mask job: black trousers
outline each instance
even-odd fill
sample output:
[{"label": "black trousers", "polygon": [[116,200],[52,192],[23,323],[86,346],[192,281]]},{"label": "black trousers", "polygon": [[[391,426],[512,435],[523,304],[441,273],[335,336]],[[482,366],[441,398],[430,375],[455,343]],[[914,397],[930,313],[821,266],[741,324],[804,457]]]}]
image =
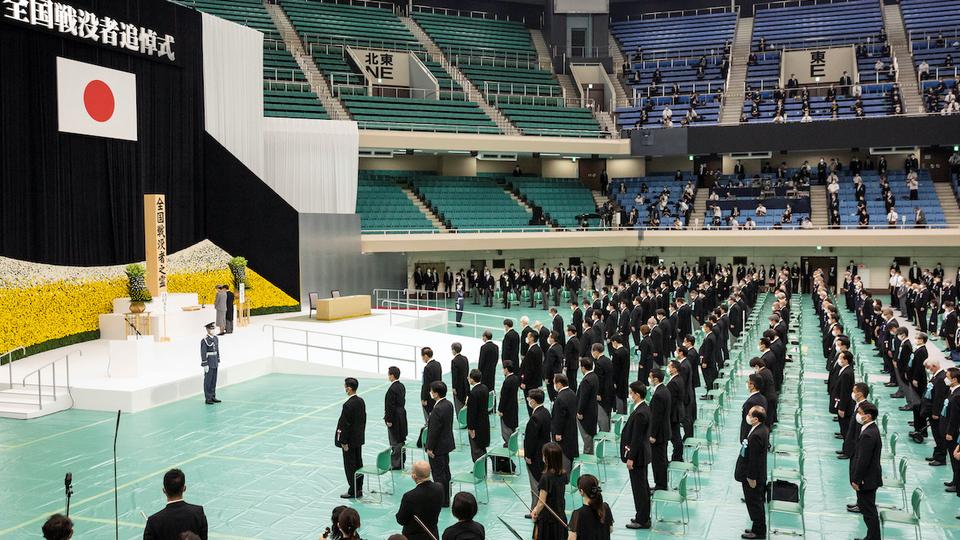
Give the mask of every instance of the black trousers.
[{"label": "black trousers", "polygon": [[671,440],[672,448],[671,461],[683,461],[683,438],[681,435],[681,422],[674,422],[671,427]]},{"label": "black trousers", "polygon": [[936,419],[930,418],[930,428],[932,432],[935,443],[935,446],[932,457],[936,461],[946,462],[947,453],[946,450],[946,443],[940,425],[940,419]]},{"label": "black trousers", "polygon": [[711,391],[714,387],[714,382],[718,375],[718,371],[714,368],[705,368],[707,369],[702,369],[702,373],[704,381],[704,387],[705,393]]},{"label": "black trousers", "polygon": [[350,446],[348,450],[343,450],[343,461],[345,474],[349,488],[348,493],[357,497],[362,495],[363,482],[364,480],[362,475],[356,477],[356,483],[354,483],[354,474],[359,468],[363,467],[362,454],[362,446]]},{"label": "black trousers", "polygon": [[578,368],[568,369],[567,368],[566,373],[569,387],[572,391],[576,392],[577,388],[577,378]]},{"label": "black trousers", "polygon": [[841,435],[845,437],[850,423],[850,411],[845,411],[845,415],[842,417],[838,417],[839,431]]},{"label": "black trousers", "polygon": [[757,479],[757,484],[755,488],[751,488],[746,480],[742,481],[742,487],[744,498],[749,516],[752,522],[751,531],[759,536],[766,536],[766,519],[764,507],[765,499],[765,479]]},{"label": "black trousers", "polygon": [[405,442],[405,437],[401,439],[401,438],[397,436],[392,428],[387,428],[388,436],[388,441],[391,448],[391,467],[395,469],[402,469],[404,464],[404,457],[403,446]]},{"label": "black trousers", "polygon": [[[952,477],[951,482],[955,485],[957,485],[957,481],[960,480],[960,462],[953,457],[953,451],[957,445],[957,441],[945,441],[946,445],[947,455],[952,471]],[[960,496],[960,490],[958,490],[958,496]]]},{"label": "black trousers", "polygon": [[[557,394],[555,387],[554,388],[552,377],[550,378],[552,379],[545,381],[546,390],[549,398],[551,402],[555,401]],[[530,412],[528,409],[528,414]],[[529,409],[529,405],[528,408]]]},{"label": "black trousers", "polygon": [[450,485],[451,475],[449,465],[449,454],[437,454],[433,457],[428,459],[434,481],[440,483],[444,489],[444,507],[448,507],[450,500]]},{"label": "black trousers", "polygon": [[650,522],[651,505],[650,498],[650,488],[646,463],[635,462],[633,469],[629,471],[629,476],[636,513],[634,519],[635,522],[642,525]]},{"label": "black trousers", "polygon": [[470,444],[471,456],[472,461],[476,462],[475,461],[486,453],[486,448],[479,445],[473,437],[469,439]]},{"label": "black trousers", "polygon": [[868,490],[862,488],[856,492],[857,496],[857,503],[867,528],[867,533],[862,540],[880,540],[881,538],[879,514],[876,505],[876,489]]},{"label": "black trousers", "polygon": [[652,465],[655,488],[658,489],[666,490],[668,486],[668,472],[667,449],[668,440],[658,440],[657,443],[651,445],[652,457],[651,463]]}]

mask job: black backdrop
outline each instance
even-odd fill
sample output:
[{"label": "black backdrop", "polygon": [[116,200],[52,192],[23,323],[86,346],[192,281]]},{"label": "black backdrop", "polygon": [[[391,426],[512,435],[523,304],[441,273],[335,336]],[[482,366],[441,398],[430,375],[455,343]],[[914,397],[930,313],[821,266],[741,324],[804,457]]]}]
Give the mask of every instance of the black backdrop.
[{"label": "black backdrop", "polygon": [[[9,22],[0,23],[0,228],[0,255],[45,263],[75,265],[107,265],[139,260],[144,258],[142,198],[143,193],[165,193],[168,205],[168,250],[172,253],[204,238],[203,141],[202,26],[200,13],[169,2],[154,0],[69,0],[71,5],[175,36],[176,63],[126,53]],[[56,73],[56,56],[135,73],[137,80],[138,141],[124,141],[58,132]]]}]

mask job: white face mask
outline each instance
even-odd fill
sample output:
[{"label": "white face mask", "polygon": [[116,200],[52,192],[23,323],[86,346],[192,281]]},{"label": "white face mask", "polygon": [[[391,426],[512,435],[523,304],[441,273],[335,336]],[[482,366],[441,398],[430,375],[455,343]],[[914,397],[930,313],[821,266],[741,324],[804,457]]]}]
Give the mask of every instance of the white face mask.
[{"label": "white face mask", "polygon": [[753,417],[753,416],[749,414],[745,416],[745,421],[748,425],[753,426],[755,422],[755,417]]},{"label": "white face mask", "polygon": [[852,393],[851,394],[851,399],[855,401],[857,401],[856,394]]},{"label": "white face mask", "polygon": [[864,424],[865,419],[863,415],[859,414],[857,414],[856,417],[856,422],[861,425]]}]

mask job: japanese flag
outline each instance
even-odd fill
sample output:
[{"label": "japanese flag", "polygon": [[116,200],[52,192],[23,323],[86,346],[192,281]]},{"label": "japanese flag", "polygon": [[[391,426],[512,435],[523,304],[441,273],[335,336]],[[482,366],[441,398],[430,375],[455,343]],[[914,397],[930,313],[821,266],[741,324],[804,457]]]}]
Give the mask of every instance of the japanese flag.
[{"label": "japanese flag", "polygon": [[57,62],[57,76],[59,131],[133,141],[137,140],[136,78],[134,74],[58,57]]}]

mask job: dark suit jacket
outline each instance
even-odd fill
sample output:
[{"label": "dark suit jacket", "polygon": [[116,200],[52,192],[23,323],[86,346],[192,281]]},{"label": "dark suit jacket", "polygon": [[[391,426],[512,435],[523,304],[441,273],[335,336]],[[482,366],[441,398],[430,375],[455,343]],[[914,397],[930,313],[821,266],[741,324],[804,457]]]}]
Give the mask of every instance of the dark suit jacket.
[{"label": "dark suit jacket", "polygon": [[436,404],[428,419],[427,425],[428,433],[425,446],[425,450],[431,450],[436,455],[443,455],[448,454],[454,450],[456,445],[453,434],[453,422],[455,415],[454,408],[451,402],[445,399],[439,399]]},{"label": "dark suit jacket", "polygon": [[511,328],[503,337],[501,355],[501,360],[511,360],[516,363],[519,362],[520,344],[520,338],[515,329]]},{"label": "dark suit jacket", "polygon": [[559,443],[565,456],[572,460],[579,455],[579,450],[577,418],[578,395],[565,386],[558,394],[553,406],[551,417],[551,432],[553,436],[559,435],[563,438]]},{"label": "dark suit jacket", "polygon": [[413,516],[417,516],[437,539],[439,538],[438,521],[445,497],[444,492],[444,487],[440,484],[431,480],[425,480],[403,495],[399,508],[395,516],[397,523],[403,525],[402,533],[409,540],[430,540],[430,537],[416,521]]},{"label": "dark suit jacket", "polygon": [[686,394],[687,390],[685,386],[686,382],[678,372],[678,376],[670,379],[666,385],[670,395],[670,422],[673,424],[679,423],[685,416],[685,406],[687,402]]},{"label": "dark suit jacket", "polygon": [[366,419],[365,403],[359,396],[353,395],[346,400],[342,407],[342,411],[337,426],[335,440],[335,445],[339,447],[346,445],[358,447],[364,444],[364,439]]},{"label": "dark suit jacket", "polygon": [[600,355],[595,361],[594,373],[597,375],[598,383],[598,394],[600,398],[599,404],[608,411],[614,406],[615,400],[614,387],[615,389],[615,376],[612,361],[604,355]]},{"label": "dark suit jacket", "polygon": [[758,405],[767,408],[767,403],[765,397],[759,392],[755,393],[747,398],[742,407],[742,411],[740,419],[740,436],[739,438],[741,441],[746,438],[751,426],[746,423],[745,418],[751,408]]},{"label": "dark suit jacket", "polygon": [[860,424],[855,420],[856,402],[852,402],[851,408],[850,408],[852,420],[848,426],[842,447],[842,451],[849,457],[853,456],[862,428]]},{"label": "dark suit jacket", "polygon": [[552,319],[552,331],[556,332],[558,336],[558,342],[561,346],[561,347],[565,345],[566,336],[563,318],[558,314]]},{"label": "dark suit jacket", "polygon": [[559,343],[556,343],[547,350],[546,358],[542,365],[541,375],[542,379],[552,382],[553,375],[557,373],[561,373],[565,370],[564,357],[564,352]]},{"label": "dark suit jacket", "polygon": [[839,373],[831,395],[831,412],[843,410],[847,419],[851,418],[853,401],[851,397],[851,393],[855,382],[855,375],[853,366],[848,366]]},{"label": "dark suit jacket", "polygon": [[761,485],[766,484],[767,474],[767,456],[769,444],[769,430],[766,425],[760,424],[750,433],[748,428],[747,445],[745,451],[741,449],[735,468],[735,479],[742,482],[748,479],[755,480]]},{"label": "dark suit jacket", "polygon": [[522,329],[520,335],[519,346],[520,356],[525,355],[529,347],[526,337],[528,333],[535,333],[535,330],[531,326],[527,326]]},{"label": "dark suit jacket", "polygon": [[469,388],[468,376],[470,369],[469,362],[465,356],[458,354],[451,361],[451,386],[460,402],[462,402],[466,399]]},{"label": "dark suit jacket", "polygon": [[882,478],[881,458],[882,442],[878,426],[874,423],[862,429],[853,456],[850,461],[850,482],[859,485],[861,489],[874,490],[883,485]]},{"label": "dark suit jacket", "polygon": [[[530,459],[532,463],[528,465],[530,471],[534,473],[534,477],[538,479],[543,469],[542,448],[545,444],[551,442],[551,416],[549,411],[545,407],[541,406],[534,410],[525,427],[523,443],[524,452],[524,456]],[[576,445],[576,438],[572,440]]]},{"label": "dark suit jacket", "polygon": [[189,531],[195,533],[203,540],[208,540],[208,526],[202,506],[190,504],[182,501],[168,503],[162,510],[148,517],[143,536],[144,540],[178,540],[181,533]]},{"label": "dark suit jacket", "polygon": [[627,347],[621,346],[620,348],[613,351],[612,358],[614,390],[615,396],[626,402],[628,393],[630,362],[630,354]]},{"label": "dark suit jacket", "polygon": [[420,402],[427,401],[426,409],[428,413],[433,410],[434,404],[430,394],[430,387],[432,382],[438,381],[442,381],[442,369],[440,363],[433,359],[424,366],[422,374],[422,384],[420,394]]},{"label": "dark suit jacket", "polygon": [[485,385],[480,383],[473,386],[470,390],[467,405],[466,421],[468,429],[475,431],[474,441],[479,447],[486,448],[490,443],[490,423],[488,413],[488,399],[489,391]]},{"label": "dark suit jacket", "polygon": [[651,449],[649,441],[650,434],[651,412],[649,405],[645,402],[641,402],[629,416],[621,434],[620,447],[621,460],[625,462],[629,459],[634,460],[634,467],[640,467],[643,471],[651,460]]},{"label": "dark suit jacket", "polygon": [[527,353],[524,357],[519,369],[521,380],[527,390],[540,387],[542,386],[543,353],[537,342],[529,348]]},{"label": "dark suit jacket", "polygon": [[408,429],[407,414],[405,408],[405,386],[400,381],[394,381],[388,388],[385,394],[384,403],[384,421],[392,424],[392,427],[388,428],[395,438],[402,441],[408,436]]},{"label": "dark suit jacket", "polygon": [[498,412],[502,414],[502,419],[507,426],[516,429],[519,423],[518,416],[518,403],[517,398],[520,382],[520,377],[514,373],[505,378],[501,386],[500,397],[498,405]]},{"label": "dark suit jacket", "polygon": [[656,438],[656,444],[665,444],[671,438],[671,399],[670,392],[665,385],[661,385],[654,391],[650,402],[651,418],[650,437]]},{"label": "dark suit jacket", "polygon": [[599,404],[598,399],[600,382],[595,372],[589,372],[583,376],[582,380],[578,386],[577,393],[577,414],[583,416],[579,421],[585,432],[591,435],[595,435],[597,431],[598,408]]},{"label": "dark suit jacket", "polygon": [[[493,341],[487,341],[481,346],[478,359],[478,369],[482,372],[481,382],[489,388],[493,387],[495,383],[499,348]],[[515,362],[515,368],[519,368],[519,364]]]}]

